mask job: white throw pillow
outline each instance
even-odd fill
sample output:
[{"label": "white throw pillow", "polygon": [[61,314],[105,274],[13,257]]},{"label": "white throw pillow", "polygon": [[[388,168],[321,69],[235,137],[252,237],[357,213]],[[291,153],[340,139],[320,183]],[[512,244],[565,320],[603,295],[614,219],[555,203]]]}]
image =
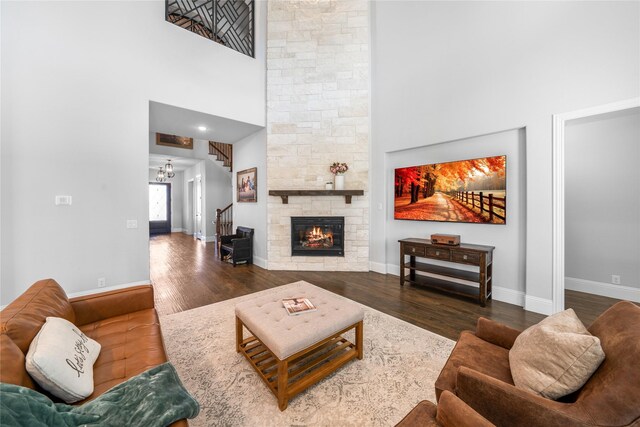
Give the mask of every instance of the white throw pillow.
[{"label": "white throw pillow", "polygon": [[557,399],[581,388],[596,370],[605,358],[599,339],[589,333],[571,308],[548,317],[537,324],[523,331],[517,338],[509,353],[509,359],[512,377],[516,386],[550,399]]},{"label": "white throw pillow", "polygon": [[77,402],[87,397],[92,393],[94,388],[93,373],[93,366],[99,354],[101,347],[99,343],[89,338],[74,324],[62,318],[54,317],[47,317],[45,323],[31,343],[26,358],[26,370],[41,387],[67,403]]}]

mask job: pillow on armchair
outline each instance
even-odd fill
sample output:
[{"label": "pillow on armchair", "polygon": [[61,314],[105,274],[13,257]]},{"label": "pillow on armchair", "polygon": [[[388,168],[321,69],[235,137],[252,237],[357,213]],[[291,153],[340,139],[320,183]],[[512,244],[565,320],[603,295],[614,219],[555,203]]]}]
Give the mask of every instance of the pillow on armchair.
[{"label": "pillow on armchair", "polygon": [[586,383],[605,358],[599,339],[589,333],[572,309],[568,309],[550,316],[522,332],[516,339],[509,353],[509,362],[514,384],[518,387],[550,399],[556,399],[576,391]]}]

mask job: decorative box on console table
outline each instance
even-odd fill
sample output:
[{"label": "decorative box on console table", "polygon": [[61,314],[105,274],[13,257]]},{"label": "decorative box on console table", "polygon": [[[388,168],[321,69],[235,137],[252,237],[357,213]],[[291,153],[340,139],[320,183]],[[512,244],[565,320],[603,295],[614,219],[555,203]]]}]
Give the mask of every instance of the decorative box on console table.
[{"label": "decorative box on console table", "polygon": [[[455,246],[450,246],[432,243],[429,239],[409,238],[400,240],[400,284],[408,283],[424,286],[475,299],[484,307],[487,299],[491,299],[493,256],[494,246],[488,246],[469,244],[462,244]],[[457,268],[454,264],[478,266],[478,271],[470,271]],[[438,265],[428,262],[432,259],[446,262],[447,266]],[[408,276],[404,273],[406,269],[410,270]],[[404,259],[409,255],[409,263]],[[420,257],[420,262],[415,260]]]}]

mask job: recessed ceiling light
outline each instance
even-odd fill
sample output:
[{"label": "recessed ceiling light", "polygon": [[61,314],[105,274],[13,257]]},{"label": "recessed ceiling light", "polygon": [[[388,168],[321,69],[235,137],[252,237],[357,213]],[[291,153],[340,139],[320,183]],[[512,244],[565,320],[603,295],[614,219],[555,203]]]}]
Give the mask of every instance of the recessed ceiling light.
[{"label": "recessed ceiling light", "polygon": [[207,127],[205,126],[198,126],[198,129],[201,131],[206,131],[207,129]]}]

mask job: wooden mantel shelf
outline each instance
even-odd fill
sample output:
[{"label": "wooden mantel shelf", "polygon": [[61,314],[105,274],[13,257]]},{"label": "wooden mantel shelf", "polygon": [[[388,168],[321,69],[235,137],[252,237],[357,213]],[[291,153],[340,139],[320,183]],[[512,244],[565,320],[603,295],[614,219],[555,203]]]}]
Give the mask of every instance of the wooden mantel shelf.
[{"label": "wooden mantel shelf", "polygon": [[346,204],[351,204],[352,196],[359,196],[364,195],[364,190],[269,190],[269,196],[280,196],[283,204],[288,204],[288,196],[344,196]]}]

